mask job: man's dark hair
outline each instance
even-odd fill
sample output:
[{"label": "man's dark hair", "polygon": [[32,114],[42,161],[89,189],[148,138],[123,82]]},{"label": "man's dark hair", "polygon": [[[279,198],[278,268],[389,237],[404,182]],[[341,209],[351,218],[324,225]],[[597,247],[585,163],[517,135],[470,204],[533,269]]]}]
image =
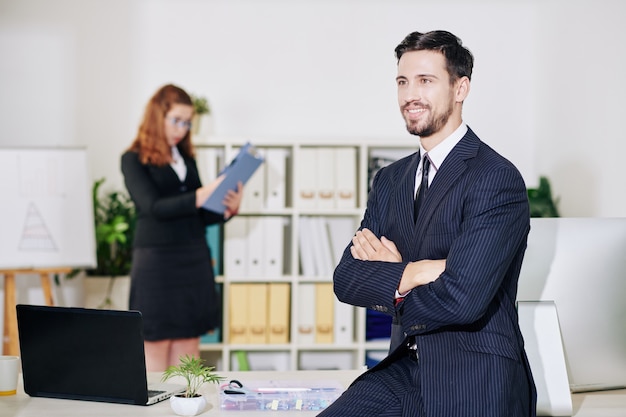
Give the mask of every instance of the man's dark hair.
[{"label": "man's dark hair", "polygon": [[446,68],[450,76],[450,81],[454,82],[461,77],[466,76],[471,80],[473,64],[473,56],[469,50],[463,46],[461,40],[450,32],[438,30],[425,33],[413,32],[406,36],[400,44],[395,49],[395,54],[398,61],[404,53],[413,51],[428,50],[441,52],[444,56],[446,60]]}]

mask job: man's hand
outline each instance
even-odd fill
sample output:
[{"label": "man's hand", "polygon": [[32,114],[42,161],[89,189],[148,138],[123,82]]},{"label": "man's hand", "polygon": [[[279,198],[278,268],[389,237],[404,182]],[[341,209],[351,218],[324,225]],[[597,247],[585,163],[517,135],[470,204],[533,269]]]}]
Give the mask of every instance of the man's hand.
[{"label": "man's hand", "polygon": [[384,236],[379,239],[368,229],[364,228],[356,233],[352,240],[351,253],[354,259],[360,260],[373,261],[400,262],[402,261],[402,257],[394,243],[385,237]]},{"label": "man's hand", "polygon": [[398,287],[398,291],[400,294],[404,294],[416,287],[427,284],[437,279],[444,272],[446,265],[446,259],[440,260],[423,260],[409,263],[405,269]]}]

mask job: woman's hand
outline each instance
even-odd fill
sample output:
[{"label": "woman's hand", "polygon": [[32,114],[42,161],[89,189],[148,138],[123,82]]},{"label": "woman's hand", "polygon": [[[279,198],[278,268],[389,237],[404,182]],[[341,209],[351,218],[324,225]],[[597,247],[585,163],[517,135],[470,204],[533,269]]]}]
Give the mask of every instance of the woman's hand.
[{"label": "woman's hand", "polygon": [[237,185],[237,191],[229,190],[224,199],[223,203],[226,207],[224,214],[224,218],[228,219],[238,213],[241,202],[243,195],[243,184],[240,180]]},{"label": "woman's hand", "polygon": [[223,180],[225,176],[221,175],[215,180],[209,184],[202,187],[196,189],[196,208],[200,208],[215,190]]}]

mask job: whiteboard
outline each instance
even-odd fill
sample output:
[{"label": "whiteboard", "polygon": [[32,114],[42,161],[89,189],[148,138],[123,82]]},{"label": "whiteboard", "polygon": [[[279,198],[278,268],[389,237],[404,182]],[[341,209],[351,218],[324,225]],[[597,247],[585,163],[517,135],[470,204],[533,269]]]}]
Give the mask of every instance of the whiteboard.
[{"label": "whiteboard", "polygon": [[96,263],[94,225],[91,189],[88,172],[86,150],[77,148],[65,149],[16,149],[0,149],[0,254],[0,269],[44,268],[61,267],[94,267]]}]

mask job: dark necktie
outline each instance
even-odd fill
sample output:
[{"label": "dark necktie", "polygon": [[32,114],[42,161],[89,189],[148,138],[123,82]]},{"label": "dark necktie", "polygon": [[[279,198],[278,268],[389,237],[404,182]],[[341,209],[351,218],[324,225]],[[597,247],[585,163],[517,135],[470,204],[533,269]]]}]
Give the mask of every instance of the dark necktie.
[{"label": "dark necktie", "polygon": [[414,222],[416,222],[418,215],[420,207],[424,199],[425,194],[428,188],[428,177],[430,165],[430,160],[425,152],[422,162],[422,176],[421,183],[414,201]]}]

